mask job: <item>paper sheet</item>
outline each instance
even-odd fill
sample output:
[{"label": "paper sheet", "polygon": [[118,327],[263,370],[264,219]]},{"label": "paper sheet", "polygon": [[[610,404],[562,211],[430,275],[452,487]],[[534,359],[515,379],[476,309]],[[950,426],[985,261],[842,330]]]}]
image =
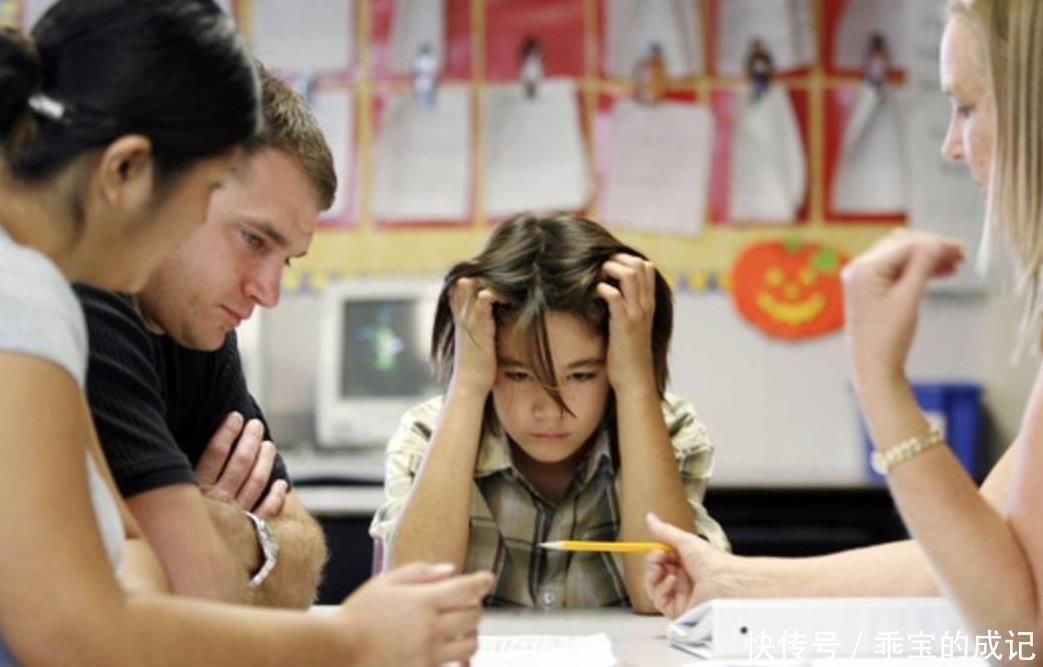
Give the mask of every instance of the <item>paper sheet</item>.
[{"label": "paper sheet", "polygon": [[807,164],[799,127],[788,92],[782,85],[773,84],[754,102],[748,90],[739,91],[742,99],[738,102],[732,136],[730,162],[729,219],[736,222],[770,223],[791,223],[804,200],[807,186]]},{"label": "paper sheet", "polygon": [[546,79],[541,81],[536,98],[526,99],[521,85],[489,86],[483,91],[483,123],[485,182],[485,209],[492,216],[508,215],[525,210],[574,210],[582,208],[588,200],[590,189],[586,154],[580,128],[575,86],[570,79]]},{"label": "paper sheet", "polygon": [[674,102],[662,102],[653,106],[645,106],[628,99],[617,103],[610,122],[609,137],[604,158],[607,168],[599,212],[605,224],[695,237],[701,233],[705,216],[707,186],[712,148],[713,117],[705,107]]},{"label": "paper sheet", "polygon": [[297,0],[253,0],[250,32],[257,57],[268,67],[293,73],[347,70],[350,66],[353,49],[353,0],[326,0],[322,2],[301,2]]},{"label": "paper sheet", "polygon": [[904,137],[896,92],[888,89],[881,91],[870,85],[861,85],[847,120],[832,188],[832,207],[835,211],[845,213],[888,214],[901,214],[906,206],[906,155],[904,149]]},{"label": "paper sheet", "polygon": [[758,37],[762,39],[773,56],[776,70],[780,72],[806,67],[814,61],[817,53],[817,42],[812,10],[808,0],[721,0],[719,7],[720,14],[717,62],[719,72],[726,75],[739,76],[745,73],[745,61],[752,38]]},{"label": "paper sheet", "polygon": [[390,45],[390,70],[397,74],[408,74],[412,72],[416,55],[421,46],[425,44],[429,45],[439,64],[439,70],[444,69],[445,57],[445,0],[395,0],[392,17]]},{"label": "paper sheet", "polygon": [[469,186],[471,180],[469,131],[470,99],[467,87],[443,87],[438,90],[434,106],[429,109],[422,108],[412,96],[400,96],[390,99],[375,149],[373,214],[379,220],[435,220],[458,221],[467,218]]},{"label": "paper sheet", "polygon": [[908,40],[906,35],[902,9],[906,0],[848,0],[836,28],[834,37],[833,66],[839,69],[854,70],[862,70],[870,38],[873,33],[879,33],[884,37],[889,54],[892,67],[904,68],[908,60],[907,51]]},{"label": "paper sheet", "polygon": [[606,6],[607,58],[606,69],[612,76],[619,78],[631,78],[637,62],[648,56],[652,44],[660,44],[668,76],[675,78],[702,73],[704,69],[703,52],[702,22],[697,5],[687,0],[608,0]]},{"label": "paper sheet", "polygon": [[574,667],[581,665],[585,667],[611,667],[618,664],[612,651],[611,641],[605,633],[574,636],[564,635],[530,635],[478,636],[479,649],[470,664],[474,667]]},{"label": "paper sheet", "polygon": [[350,91],[342,89],[318,89],[311,100],[311,108],[324,134],[333,155],[338,182],[335,200],[330,209],[323,214],[324,219],[341,217],[345,212],[350,183],[353,177],[351,155],[353,151],[353,113],[352,96]]}]

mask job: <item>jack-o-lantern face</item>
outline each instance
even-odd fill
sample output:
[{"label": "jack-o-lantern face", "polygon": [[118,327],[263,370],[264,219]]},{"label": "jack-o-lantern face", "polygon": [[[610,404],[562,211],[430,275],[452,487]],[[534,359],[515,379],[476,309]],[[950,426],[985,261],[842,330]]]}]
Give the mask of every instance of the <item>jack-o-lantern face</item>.
[{"label": "jack-o-lantern face", "polygon": [[732,293],[738,310],[748,320],[770,335],[783,338],[798,338],[816,336],[841,328],[843,324],[843,300],[839,272],[847,258],[832,250],[816,244],[791,239],[754,244],[746,249],[735,263],[732,274]]}]

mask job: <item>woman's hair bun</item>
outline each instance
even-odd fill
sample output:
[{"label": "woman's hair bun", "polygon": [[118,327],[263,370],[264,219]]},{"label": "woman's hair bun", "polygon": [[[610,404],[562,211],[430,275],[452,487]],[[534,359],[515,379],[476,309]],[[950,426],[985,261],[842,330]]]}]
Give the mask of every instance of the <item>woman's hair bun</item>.
[{"label": "woman's hair bun", "polygon": [[5,27],[0,29],[0,140],[5,139],[17,121],[26,111],[30,96],[40,87],[42,76],[42,68],[35,47],[30,39],[15,29]]}]

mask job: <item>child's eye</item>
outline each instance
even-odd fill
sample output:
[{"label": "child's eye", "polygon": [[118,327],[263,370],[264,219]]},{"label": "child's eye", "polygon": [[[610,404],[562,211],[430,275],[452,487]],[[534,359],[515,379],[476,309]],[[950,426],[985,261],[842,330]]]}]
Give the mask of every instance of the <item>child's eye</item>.
[{"label": "child's eye", "polygon": [[570,374],[569,378],[577,382],[585,382],[593,380],[596,376],[596,373],[590,372],[579,372],[577,373]]},{"label": "child's eye", "polygon": [[513,382],[521,382],[526,380],[529,378],[529,374],[525,372],[519,371],[505,371],[504,374],[505,378]]}]

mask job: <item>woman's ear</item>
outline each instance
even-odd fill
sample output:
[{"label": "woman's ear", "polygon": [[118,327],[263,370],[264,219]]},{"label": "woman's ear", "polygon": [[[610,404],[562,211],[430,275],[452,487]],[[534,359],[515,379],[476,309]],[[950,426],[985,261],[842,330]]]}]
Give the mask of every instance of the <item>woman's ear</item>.
[{"label": "woman's ear", "polygon": [[126,135],[117,139],[107,146],[102,154],[98,168],[98,181],[102,195],[109,205],[118,207],[139,208],[147,205],[152,195],[154,174],[154,165],[152,147],[149,139],[141,135]]}]

